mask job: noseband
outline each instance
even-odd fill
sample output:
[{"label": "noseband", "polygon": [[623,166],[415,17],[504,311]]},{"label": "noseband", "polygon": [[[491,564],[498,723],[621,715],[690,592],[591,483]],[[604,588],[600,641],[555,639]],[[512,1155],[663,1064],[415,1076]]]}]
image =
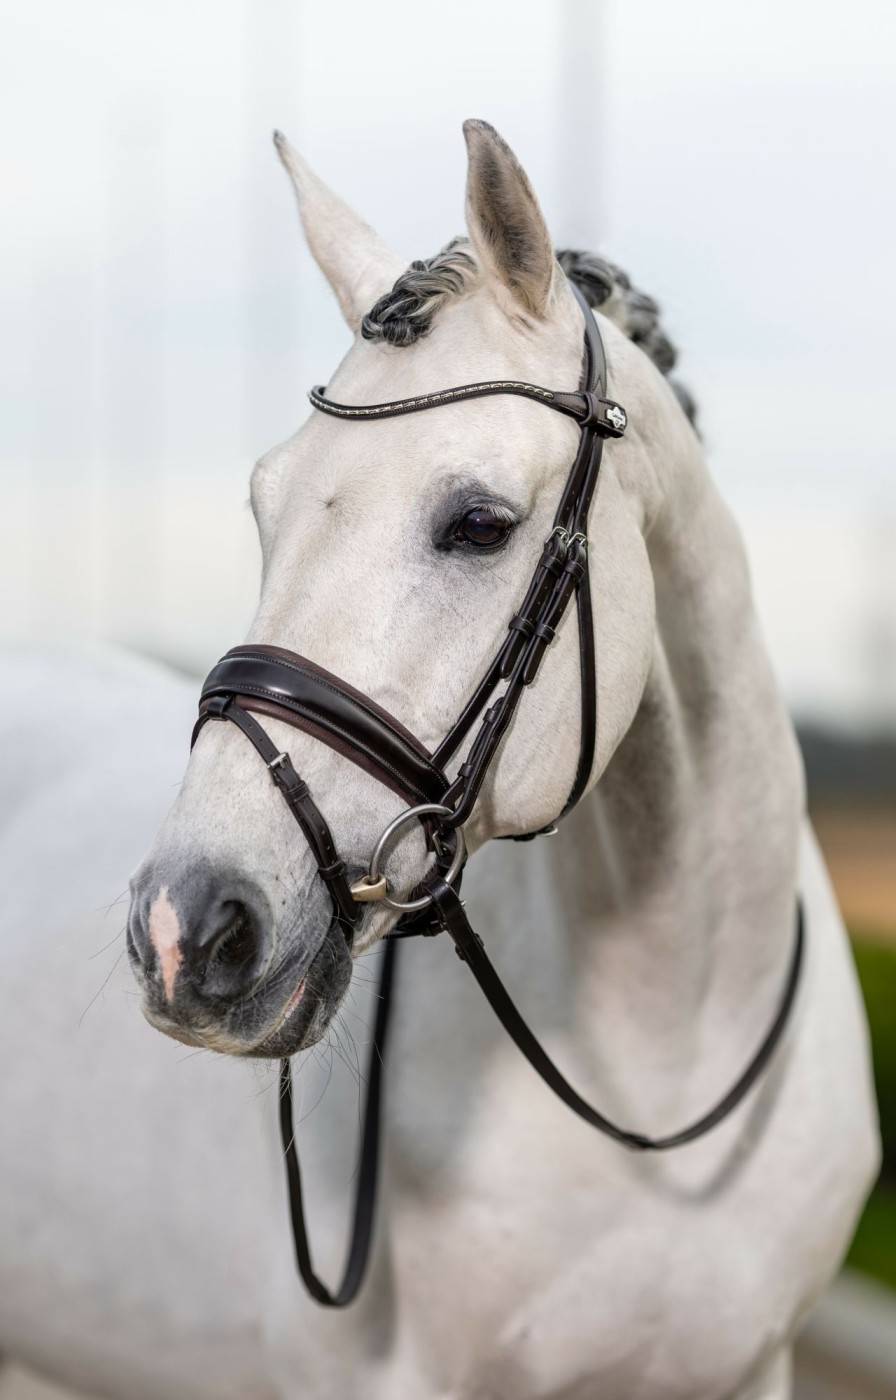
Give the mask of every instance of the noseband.
[{"label": "noseband", "polygon": [[[797,990],[804,942],[802,908],[798,903],[795,938],[784,990],[771,1026],[746,1069],[722,1100],[687,1129],[656,1139],[618,1127],[581,1098],[550,1059],[515,1006],[468,921],[458,893],[467,855],[462,831],[526,688],[531,685],[574,595],[577,607],[581,690],[580,752],[573,784],[558,820],[578,804],[593,767],[596,738],[596,678],[586,529],[606,438],[621,438],[628,423],[624,408],[604,396],[607,384],[606,360],[597,322],[577,288],[571,284],[585,319],[582,389],[559,392],[517,380],[485,381],[382,404],[357,406],[335,403],[317,386],[308,395],[315,409],[345,420],[364,421],[395,417],[491,395],[520,395],[573,418],[580,426],[579,444],[549,534],[521,604],[509,621],[505,639],[457,720],[434,753],[374,701],[308,659],[273,645],[243,645],[230,650],[205,679],[192,743],[209,720],[226,720],[236,724],[260,755],[309,844],[349,949],[366,903],[382,901],[402,916],[386,943],[368,1078],[359,1180],[348,1260],[340,1287],[332,1293],[313,1270],[304,1215],[301,1178],[294,1138],[289,1059],[280,1061],[280,1116],[297,1264],[309,1292],[320,1303],[341,1308],[354,1300],[363,1280],[372,1235],[377,1173],[381,1071],[387,1034],[396,937],[447,931],[508,1033],[548,1086],[585,1122],[632,1150],[666,1150],[694,1141],[722,1121],[744,1097],[766,1065],[783,1033]],[[287,754],[274,744],[256,715],[276,718],[332,747],[410,804],[384,831],[372,851],[367,873],[351,884],[329,827]],[[433,859],[417,890],[399,899],[382,868],[386,851],[401,827],[419,820]],[[453,780],[444,769],[479,723]],[[515,839],[525,840],[557,830],[551,825]]]}]

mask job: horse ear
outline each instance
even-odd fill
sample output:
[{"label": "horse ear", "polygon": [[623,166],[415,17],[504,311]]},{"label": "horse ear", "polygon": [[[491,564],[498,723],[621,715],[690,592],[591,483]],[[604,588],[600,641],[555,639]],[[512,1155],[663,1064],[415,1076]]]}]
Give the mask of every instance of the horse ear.
[{"label": "horse ear", "polygon": [[406,263],[386,245],[372,229],[318,178],[280,132],[274,132],[274,141],[279,156],[292,181],[297,197],[301,220],[311,253],[333,289],[347,323],[356,332],[364,315],[406,269]]},{"label": "horse ear", "polygon": [[466,210],[469,233],[481,264],[525,311],[538,318],[545,316],[553,285],[556,264],[550,238],[544,219],[527,177],[512,151],[489,123],[479,120],[467,120],[463,127],[468,153]]}]

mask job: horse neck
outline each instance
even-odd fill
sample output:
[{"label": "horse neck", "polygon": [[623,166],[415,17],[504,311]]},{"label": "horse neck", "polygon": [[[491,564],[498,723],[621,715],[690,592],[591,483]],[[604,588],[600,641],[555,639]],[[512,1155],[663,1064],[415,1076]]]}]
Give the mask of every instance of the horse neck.
[{"label": "horse neck", "polygon": [[[755,1046],[776,1005],[794,926],[799,833],[804,799],[800,755],[758,632],[741,539],[692,444],[665,468],[661,506],[647,537],[658,608],[650,675],[634,719],[593,792],[572,817],[543,859],[561,870],[568,948],[586,1024],[599,1023],[601,1043],[612,1045],[613,1063],[627,1066],[624,1080],[653,1085],[655,1102],[640,1100],[655,1131],[676,1119],[673,1084],[687,1093],[688,1071],[710,1055],[713,1082],[718,1076],[720,1055],[732,1077]],[[696,1101],[706,1088],[691,1081]]]}]

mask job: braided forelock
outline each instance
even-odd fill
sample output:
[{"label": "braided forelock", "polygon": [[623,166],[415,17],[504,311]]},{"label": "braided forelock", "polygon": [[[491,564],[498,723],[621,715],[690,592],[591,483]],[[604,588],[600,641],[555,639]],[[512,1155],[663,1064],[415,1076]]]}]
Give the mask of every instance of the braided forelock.
[{"label": "braided forelock", "polygon": [[431,259],[413,261],[407,270],[401,274],[390,291],[380,298],[361,323],[361,334],[366,339],[405,347],[430,332],[435,315],[446,300],[464,291],[477,269],[466,239],[456,238]]}]

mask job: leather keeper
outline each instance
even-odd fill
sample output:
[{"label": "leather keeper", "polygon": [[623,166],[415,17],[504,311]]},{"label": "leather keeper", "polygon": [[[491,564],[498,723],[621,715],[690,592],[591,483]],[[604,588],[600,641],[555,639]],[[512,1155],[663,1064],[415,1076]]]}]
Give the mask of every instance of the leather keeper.
[{"label": "leather keeper", "polygon": [[534,625],[531,620],[519,614],[515,614],[508,625],[509,629],[521,633],[526,640],[533,635],[534,629]]}]

